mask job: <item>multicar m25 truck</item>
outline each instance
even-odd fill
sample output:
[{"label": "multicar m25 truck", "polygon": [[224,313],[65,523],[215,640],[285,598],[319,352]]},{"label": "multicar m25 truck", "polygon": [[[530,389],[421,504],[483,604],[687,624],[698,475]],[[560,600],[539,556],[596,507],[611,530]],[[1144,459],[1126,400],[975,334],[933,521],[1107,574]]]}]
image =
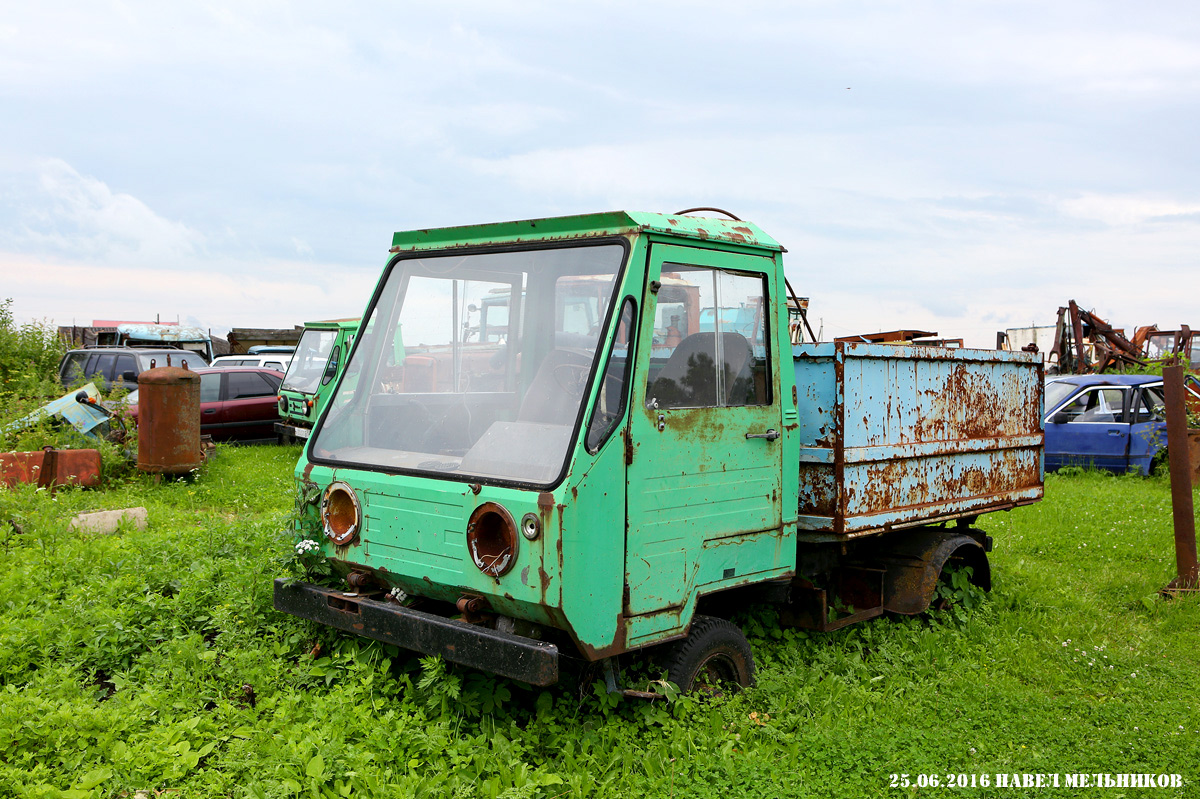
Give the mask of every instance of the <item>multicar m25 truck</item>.
[{"label": "multicar m25 truck", "polygon": [[[323,624],[537,685],[556,682],[562,657],[603,663],[610,678],[614,656],[651,647],[671,679],[686,691],[704,680],[751,684],[755,668],[746,638],[727,618],[747,602],[778,602],[784,622],[824,631],[889,612],[912,615],[927,610],[946,571],[968,566],[971,581],[988,590],[990,537],[972,525],[978,515],[1038,501],[1043,493],[1042,373],[1039,359],[1029,353],[850,343],[790,344],[781,246],[751,223],[683,215],[611,213],[397,233],[345,370],[298,463],[298,540],[316,540],[344,584],[328,586],[278,579],[275,608]],[[478,335],[485,299],[508,297],[502,335]]]},{"label": "multicar m25 truck", "polygon": [[360,320],[356,318],[307,322],[294,352],[278,394],[278,408],[281,419],[273,426],[280,444],[289,444],[298,439],[307,439],[314,423],[337,382],[336,378],[345,366]]}]

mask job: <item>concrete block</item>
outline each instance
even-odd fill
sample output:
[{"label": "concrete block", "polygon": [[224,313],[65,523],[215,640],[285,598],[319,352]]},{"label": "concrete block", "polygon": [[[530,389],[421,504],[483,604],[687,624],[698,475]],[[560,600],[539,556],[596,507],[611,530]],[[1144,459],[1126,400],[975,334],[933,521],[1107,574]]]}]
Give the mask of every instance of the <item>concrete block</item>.
[{"label": "concrete block", "polygon": [[116,531],[122,522],[126,522],[132,525],[136,530],[145,530],[147,523],[147,511],[145,507],[137,507],[80,514],[71,519],[71,529],[100,534],[110,534]]}]

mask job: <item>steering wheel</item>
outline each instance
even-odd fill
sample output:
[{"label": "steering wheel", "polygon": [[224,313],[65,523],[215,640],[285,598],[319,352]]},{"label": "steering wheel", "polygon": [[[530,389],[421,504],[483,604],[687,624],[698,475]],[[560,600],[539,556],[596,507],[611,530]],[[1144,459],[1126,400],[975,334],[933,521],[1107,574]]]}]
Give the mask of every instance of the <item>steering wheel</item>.
[{"label": "steering wheel", "polygon": [[420,403],[407,399],[388,408],[394,415],[389,424],[381,430],[382,440],[376,445],[394,449],[412,450],[422,448],[431,434],[434,421],[432,413]]},{"label": "steering wheel", "polygon": [[553,367],[552,373],[555,381],[562,390],[572,396],[578,396],[582,394],[587,382],[590,369],[590,365],[586,365],[571,363],[562,363]]}]

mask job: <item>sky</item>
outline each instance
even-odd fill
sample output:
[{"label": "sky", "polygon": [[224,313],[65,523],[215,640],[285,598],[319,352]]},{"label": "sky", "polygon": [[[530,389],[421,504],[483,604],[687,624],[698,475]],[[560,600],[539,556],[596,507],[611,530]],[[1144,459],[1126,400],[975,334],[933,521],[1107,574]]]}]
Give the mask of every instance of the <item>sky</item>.
[{"label": "sky", "polygon": [[385,260],[393,231],[620,209],[669,212],[714,205],[756,223],[787,247],[786,274],[826,336],[915,327],[991,348],[997,329],[1054,324],[1057,308],[1072,299],[1118,326],[1199,324],[1200,269],[1200,15],[1194,3],[950,0],[767,2],[343,2],[129,2],[50,0],[8,5],[0,18],[0,292],[18,319],[84,325],[95,319],[176,320],[211,328],[278,327],[361,314]]}]

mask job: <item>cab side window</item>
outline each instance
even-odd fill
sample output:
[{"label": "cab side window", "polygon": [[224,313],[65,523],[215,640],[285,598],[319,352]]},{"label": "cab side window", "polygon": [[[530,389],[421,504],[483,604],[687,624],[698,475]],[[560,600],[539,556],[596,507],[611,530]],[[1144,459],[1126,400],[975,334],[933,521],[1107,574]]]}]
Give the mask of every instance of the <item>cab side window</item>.
[{"label": "cab side window", "polygon": [[596,452],[616,428],[625,411],[627,390],[633,363],[631,346],[634,339],[633,330],[636,314],[636,305],[630,297],[623,303],[617,330],[609,352],[598,394],[592,410],[585,443],[590,452]]},{"label": "cab side window", "polygon": [[656,403],[659,408],[718,407],[772,404],[766,308],[766,276],[669,263],[663,266],[655,311],[650,378],[647,383],[647,403]]}]

